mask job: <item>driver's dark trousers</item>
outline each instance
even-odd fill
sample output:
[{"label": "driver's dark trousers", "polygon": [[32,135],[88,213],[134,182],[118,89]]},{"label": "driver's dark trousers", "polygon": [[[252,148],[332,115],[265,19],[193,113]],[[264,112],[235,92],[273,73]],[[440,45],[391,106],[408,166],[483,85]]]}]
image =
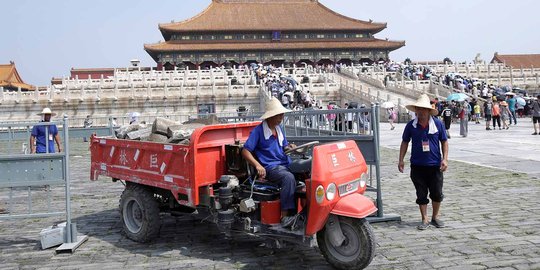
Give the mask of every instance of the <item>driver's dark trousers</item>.
[{"label": "driver's dark trousers", "polygon": [[296,207],[294,197],[296,187],[296,183],[295,178],[291,171],[286,167],[281,165],[275,166],[277,167],[272,168],[266,172],[266,179],[271,182],[277,184],[281,188],[280,193],[280,202],[282,210],[294,210]]}]

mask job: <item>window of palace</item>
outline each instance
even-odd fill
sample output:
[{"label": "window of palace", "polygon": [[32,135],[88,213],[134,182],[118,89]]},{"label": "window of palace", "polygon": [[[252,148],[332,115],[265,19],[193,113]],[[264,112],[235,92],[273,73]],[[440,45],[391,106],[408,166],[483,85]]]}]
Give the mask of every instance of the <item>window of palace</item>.
[{"label": "window of palace", "polygon": [[[275,37],[270,33],[268,34],[238,34],[216,35],[203,35],[199,34],[185,35],[174,34],[170,36],[172,40],[182,40],[186,41],[193,40],[249,40],[268,39],[272,39]],[[288,33],[286,34],[281,34],[280,39],[355,39],[370,38],[373,36],[369,33]]]}]

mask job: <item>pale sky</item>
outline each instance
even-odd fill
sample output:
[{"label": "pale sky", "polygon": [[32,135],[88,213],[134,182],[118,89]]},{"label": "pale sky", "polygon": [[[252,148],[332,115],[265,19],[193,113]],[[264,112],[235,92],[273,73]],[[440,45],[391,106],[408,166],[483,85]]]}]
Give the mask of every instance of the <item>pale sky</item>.
[{"label": "pale sky", "polygon": [[[155,43],[163,39],[157,24],[187,19],[201,12],[212,1],[208,0],[94,0],[90,1],[70,0],[7,0],[1,2],[2,14],[0,18],[3,27],[0,39],[0,64],[7,64],[11,60],[15,61],[20,74],[26,83],[43,86],[49,84],[52,77],[68,76],[70,68],[126,67],[131,59],[140,59],[143,66],[155,66],[155,63],[142,47],[146,43]],[[357,19],[388,23],[387,29],[377,34],[376,38],[406,41],[406,46],[390,54],[391,60],[402,61],[409,56],[413,61],[440,60],[449,57],[455,61],[472,61],[478,52],[484,60],[490,61],[496,51],[502,54],[524,54],[539,53],[540,1],[528,0],[505,1],[499,0],[455,0],[451,1],[405,0],[320,0],[323,4],[337,12]]]}]

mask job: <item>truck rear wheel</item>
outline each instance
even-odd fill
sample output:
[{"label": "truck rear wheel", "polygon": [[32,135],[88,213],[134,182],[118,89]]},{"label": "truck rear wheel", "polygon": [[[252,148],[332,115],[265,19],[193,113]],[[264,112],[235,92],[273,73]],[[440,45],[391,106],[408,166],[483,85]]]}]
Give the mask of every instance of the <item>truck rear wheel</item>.
[{"label": "truck rear wheel", "polygon": [[128,184],[123,192],[121,196],[119,208],[124,231],[126,233],[127,237],[137,242],[147,242],[153,240],[158,236],[161,224],[159,208],[159,204],[151,192],[140,185],[134,184]]},{"label": "truck rear wheel", "polygon": [[331,265],[338,269],[362,269],[368,266],[371,262],[375,253],[375,241],[371,226],[365,219],[358,219],[339,216],[339,222],[342,232],[346,239],[341,246],[333,246],[329,239],[329,234],[327,234],[325,228],[317,233],[317,240],[319,248],[326,259]]}]

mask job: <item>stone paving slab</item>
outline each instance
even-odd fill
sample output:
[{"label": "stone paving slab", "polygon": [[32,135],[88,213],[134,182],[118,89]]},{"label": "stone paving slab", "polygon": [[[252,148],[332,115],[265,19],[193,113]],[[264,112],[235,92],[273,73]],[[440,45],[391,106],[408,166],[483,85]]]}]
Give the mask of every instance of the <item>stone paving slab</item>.
[{"label": "stone paving slab", "polygon": [[[454,160],[450,160],[450,169],[445,175],[445,200],[442,206],[442,218],[447,222],[447,228],[439,229],[432,227],[425,231],[419,231],[415,228],[420,220],[413,186],[407,173],[397,173],[397,151],[392,138],[397,136],[399,141],[401,124],[395,131],[384,130],[381,136],[383,146],[390,146],[381,150],[382,161],[381,168],[385,212],[400,214],[403,222],[373,223],[377,244],[376,257],[367,269],[540,269],[540,180],[517,170],[510,171],[500,169],[478,162],[481,166]],[[162,216],[163,223],[159,238],[149,244],[138,244],[123,236],[118,209],[118,201],[124,185],[103,178],[96,182],[89,181],[89,155],[85,144],[73,141],[72,162],[73,221],[77,223],[79,232],[89,236],[89,240],[76,250],[75,254],[55,254],[54,249],[40,250],[39,231],[48,226],[63,221],[63,217],[36,219],[0,221],[0,269],[226,269],[331,269],[317,249],[292,246],[281,249],[270,249],[264,246],[264,240],[241,235],[227,240],[212,224],[202,223],[190,217]],[[465,146],[474,144],[463,138],[453,138],[450,142],[451,152]],[[538,163],[516,156],[525,169]],[[479,155],[499,161],[500,153]],[[7,192],[0,190],[0,204],[7,201]],[[62,191],[55,191],[55,198],[62,198]],[[35,205],[44,204],[42,200],[36,200]],[[539,154],[538,148],[533,145],[532,150]],[[499,152],[504,152],[505,147],[500,147]]]}]

